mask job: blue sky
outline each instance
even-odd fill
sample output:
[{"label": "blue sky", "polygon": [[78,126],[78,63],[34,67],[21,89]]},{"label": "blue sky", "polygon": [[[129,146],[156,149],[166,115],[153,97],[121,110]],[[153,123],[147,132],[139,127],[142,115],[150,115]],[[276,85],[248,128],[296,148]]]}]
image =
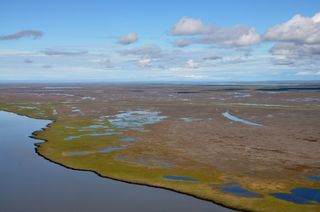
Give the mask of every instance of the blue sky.
[{"label": "blue sky", "polygon": [[320,2],[316,0],[248,1],[227,0],[221,1],[114,1],[60,1],[26,1],[2,0],[0,10],[0,81],[48,81],[52,82],[105,81],[255,81],[278,80],[320,80]]}]

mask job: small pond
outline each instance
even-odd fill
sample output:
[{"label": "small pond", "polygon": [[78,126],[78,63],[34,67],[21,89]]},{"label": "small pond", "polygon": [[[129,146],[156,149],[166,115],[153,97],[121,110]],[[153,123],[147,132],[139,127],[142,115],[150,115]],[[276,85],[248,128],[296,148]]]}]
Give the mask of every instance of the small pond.
[{"label": "small pond", "polygon": [[222,115],[230,120],[235,122],[239,122],[249,125],[257,126],[261,126],[263,125],[259,124],[243,119],[237,117],[230,114],[231,113],[225,112],[223,113],[222,114]]}]

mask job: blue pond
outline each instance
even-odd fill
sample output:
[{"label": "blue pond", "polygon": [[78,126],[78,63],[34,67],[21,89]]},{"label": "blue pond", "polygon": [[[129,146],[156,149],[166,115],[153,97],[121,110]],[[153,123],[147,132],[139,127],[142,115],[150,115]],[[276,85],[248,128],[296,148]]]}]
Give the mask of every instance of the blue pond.
[{"label": "blue pond", "polygon": [[[97,153],[93,151],[72,151],[70,152],[65,152],[64,154],[72,156],[75,155],[80,155],[82,156]],[[113,152],[115,151],[124,149],[125,148],[117,147],[110,147],[103,149],[96,152],[103,153],[108,153]]]},{"label": "blue pond", "polygon": [[195,182],[199,180],[197,180],[192,178],[181,176],[163,176],[163,178],[171,180],[186,181],[190,181]]},{"label": "blue pond", "polygon": [[241,119],[230,114],[231,113],[225,112],[221,114],[223,115],[223,116],[235,122],[240,122],[248,125],[259,126],[263,126],[260,124],[258,124],[247,120]]},{"label": "blue pond", "polygon": [[82,137],[80,136],[69,136],[63,139],[66,140],[71,140],[76,139]]},{"label": "blue pond", "polygon": [[91,125],[79,128],[78,131],[85,131],[99,129],[106,129],[110,127],[107,126],[98,124],[95,124]]},{"label": "blue pond", "polygon": [[124,138],[120,138],[120,141],[131,142],[137,141],[136,140],[136,138],[134,137],[126,137]]},{"label": "blue pond", "polygon": [[304,188],[296,188],[289,191],[292,193],[274,193],[270,195],[276,198],[292,202],[297,204],[316,203],[320,204],[320,189]]},{"label": "blue pond", "polygon": [[225,193],[228,193],[243,197],[262,197],[262,195],[252,192],[243,188],[237,183],[226,183],[228,184],[224,184],[220,190],[221,191]]},{"label": "blue pond", "polygon": [[183,120],[184,122],[191,123],[193,121],[192,117],[184,117],[179,119]]},{"label": "blue pond", "polygon": [[305,177],[307,177],[307,178],[311,180],[320,181],[320,176],[314,176],[310,175]]},{"label": "blue pond", "polygon": [[124,149],[120,147],[110,147],[106,148],[102,150],[98,151],[101,153],[107,153],[119,150],[120,150]]},{"label": "blue pond", "polygon": [[78,152],[74,151],[72,152],[65,152],[66,155],[83,155],[81,156],[86,155],[90,154],[91,153],[86,151]]},{"label": "blue pond", "polygon": [[137,128],[141,127],[145,125],[155,124],[161,121],[166,118],[168,117],[159,115],[160,113],[161,112],[145,111],[127,111],[129,112],[125,112],[117,114],[113,116],[106,116],[106,117],[112,125],[118,128]]},{"label": "blue pond", "polygon": [[122,134],[122,132],[109,131],[107,132],[99,132],[98,134],[98,132],[87,134],[80,135],[74,136],[69,136],[63,139],[66,140],[71,140],[79,138],[83,136],[109,136],[113,135]]}]

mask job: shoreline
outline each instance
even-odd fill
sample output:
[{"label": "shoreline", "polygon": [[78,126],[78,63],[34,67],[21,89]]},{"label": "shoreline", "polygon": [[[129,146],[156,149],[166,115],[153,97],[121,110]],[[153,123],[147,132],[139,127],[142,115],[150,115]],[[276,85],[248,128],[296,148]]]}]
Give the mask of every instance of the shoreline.
[{"label": "shoreline", "polygon": [[202,197],[196,195],[166,187],[158,186],[150,184],[137,182],[126,180],[114,178],[107,176],[102,175],[98,172],[93,170],[76,168],[62,164],[51,159],[42,154],[38,151],[38,147],[43,143],[48,142],[50,141],[46,139],[42,139],[38,137],[37,132],[41,132],[40,131],[44,132],[53,124],[58,120],[53,119],[49,119],[35,118],[31,116],[15,112],[9,111],[11,110],[0,109],[0,111],[2,111],[12,113],[21,116],[27,117],[32,119],[45,120],[52,121],[44,127],[38,130],[32,132],[30,136],[29,137],[33,139],[42,141],[43,142],[38,142],[34,144],[35,148],[34,149],[36,154],[41,157],[50,162],[71,170],[86,172],[90,172],[95,174],[99,177],[124,183],[142,186],[146,186],[148,187],[162,189],[174,192],[180,194],[185,195],[201,200],[209,202],[213,204],[237,211],[251,212],[253,210],[249,210],[241,208],[237,208],[220,203],[208,198]]}]

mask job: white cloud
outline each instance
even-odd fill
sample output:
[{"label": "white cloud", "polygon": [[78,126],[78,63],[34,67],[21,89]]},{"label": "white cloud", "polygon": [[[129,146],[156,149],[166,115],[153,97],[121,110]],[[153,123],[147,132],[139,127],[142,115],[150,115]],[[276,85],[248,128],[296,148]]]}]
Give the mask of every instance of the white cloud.
[{"label": "white cloud", "polygon": [[191,69],[195,69],[199,68],[199,63],[198,63],[191,59],[189,59],[186,63],[186,67]]},{"label": "white cloud", "polygon": [[212,29],[209,33],[205,34],[198,42],[200,43],[215,44],[219,44],[233,46],[244,46],[257,44],[261,41],[260,36],[256,31],[255,29],[247,26],[241,25],[236,26],[227,28],[220,28],[216,27]]},{"label": "white cloud", "polygon": [[18,49],[0,49],[0,56],[43,56],[43,54],[36,51],[16,50]]},{"label": "white cloud", "polygon": [[95,59],[91,61],[95,63],[96,63],[103,67],[104,68],[108,69],[109,68],[114,68],[114,66],[110,59]]},{"label": "white cloud", "polygon": [[143,57],[145,58],[142,58],[138,61],[140,65],[145,66],[151,65],[152,61],[152,59],[147,57]]},{"label": "white cloud", "polygon": [[194,43],[194,39],[177,39],[179,40],[175,40],[171,43],[175,46],[178,47],[185,47],[190,45]]},{"label": "white cloud", "polygon": [[40,31],[36,30],[24,30],[17,32],[13,34],[4,35],[0,35],[0,41],[7,40],[17,40],[22,38],[29,37],[35,39],[37,39],[43,36],[44,33]]},{"label": "white cloud", "polygon": [[273,57],[274,64],[279,65],[295,65],[304,66],[313,64],[314,66],[320,65],[320,44],[307,44],[288,42],[278,42],[270,49],[270,53],[272,54],[274,58]]},{"label": "white cloud", "polygon": [[245,61],[245,58],[241,56],[235,55],[237,56],[227,56],[223,57],[223,61],[227,63],[240,63]]},{"label": "white cloud", "polygon": [[134,43],[138,40],[138,36],[137,33],[133,32],[129,32],[128,34],[123,36],[118,39],[118,43],[125,45],[128,45]]},{"label": "white cloud", "polygon": [[60,50],[50,49],[46,49],[41,52],[44,54],[50,56],[76,56],[88,54],[88,52],[86,49],[85,51],[81,50]]},{"label": "white cloud", "polygon": [[305,76],[320,76],[320,71],[299,71],[301,72],[297,72],[296,75]]},{"label": "white cloud", "polygon": [[236,46],[243,46],[257,44],[259,43],[261,39],[260,40],[260,35],[258,34],[254,28],[249,28],[248,31],[240,35],[234,39],[229,40],[225,41],[226,44]]},{"label": "white cloud", "polygon": [[320,13],[316,13],[313,17],[305,17],[300,15],[296,15],[286,22],[275,26],[266,31],[264,35],[264,39],[273,41],[292,42],[306,44],[320,44]]},{"label": "white cloud", "polygon": [[291,57],[296,56],[296,57],[305,56],[320,55],[320,43],[319,45],[313,44],[314,45],[307,44],[287,43],[285,43],[281,42],[276,44],[271,48],[270,52],[274,55],[278,55],[293,56]]},{"label": "white cloud", "polygon": [[261,39],[260,34],[256,32],[255,28],[250,27],[242,25],[238,25],[233,27],[223,28],[210,25],[205,26],[201,20],[186,17],[182,17],[172,28],[170,34],[176,36],[192,35],[194,36],[175,40],[172,42],[174,46],[180,47],[184,47],[193,44],[213,44],[218,45],[237,46],[241,46],[254,45],[260,43]]},{"label": "white cloud", "polygon": [[204,60],[221,60],[222,58],[222,57],[215,55],[209,55],[211,56],[207,56],[202,59]]},{"label": "white cloud", "polygon": [[161,48],[156,45],[150,44],[149,45],[145,45],[141,47],[137,48],[133,48],[129,49],[119,50],[118,53],[125,56],[129,55],[138,56],[158,57],[161,55]]},{"label": "white cloud", "polygon": [[208,77],[204,75],[197,75],[194,74],[190,75],[186,75],[182,77],[193,79],[202,79]]},{"label": "white cloud", "polygon": [[209,27],[206,27],[200,19],[196,19],[187,17],[182,17],[172,28],[170,32],[171,35],[193,35],[200,34],[204,33],[207,29]]},{"label": "white cloud", "polygon": [[269,52],[274,56],[273,61],[275,65],[287,65],[306,68],[314,71],[302,71],[295,74],[298,75],[316,75],[317,71],[315,71],[320,64],[320,12],[311,17],[305,17],[300,15],[296,15],[286,22],[279,24],[268,29],[264,35],[264,39],[268,41],[275,41],[275,43]]}]

